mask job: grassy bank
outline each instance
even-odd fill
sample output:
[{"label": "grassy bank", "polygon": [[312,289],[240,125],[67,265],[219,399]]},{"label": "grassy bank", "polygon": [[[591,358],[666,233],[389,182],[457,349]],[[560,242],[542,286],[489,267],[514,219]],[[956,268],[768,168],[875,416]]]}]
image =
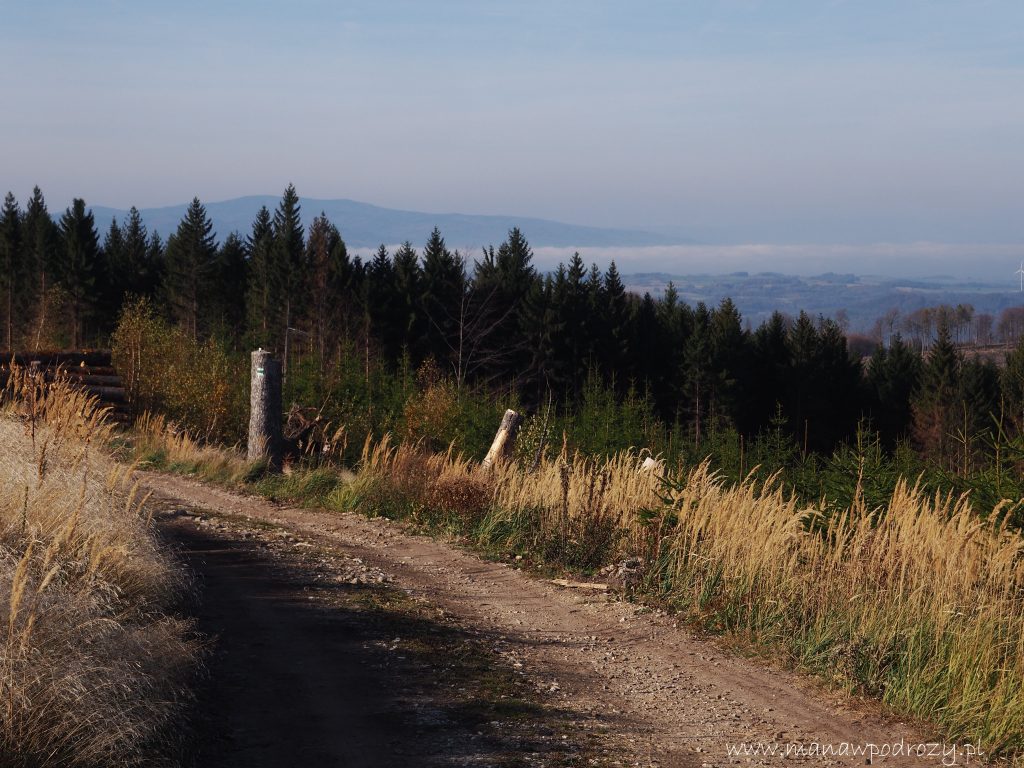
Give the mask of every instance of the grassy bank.
[{"label": "grassy bank", "polygon": [[136,440],[137,455],[155,464],[292,502],[400,519],[428,531],[456,536],[494,557],[585,574],[632,557],[640,562],[636,596],[672,607],[693,624],[786,659],[840,687],[879,698],[896,711],[934,721],[949,738],[969,740],[989,753],[1016,756],[1024,750],[1024,540],[1010,524],[1006,508],[974,510],[968,497],[927,493],[912,483],[901,481],[884,505],[868,507],[860,494],[844,509],[803,504],[776,480],[724,481],[705,464],[663,477],[640,469],[640,456],[626,451],[606,460],[566,454],[544,460],[534,473],[515,463],[487,472],[453,451],[438,453],[386,439],[366,442],[355,474],[321,466],[268,477],[232,453],[198,445],[153,423]]},{"label": "grassy bank", "polygon": [[113,462],[106,453],[111,431],[94,402],[60,382],[43,390],[30,378],[14,372],[0,398],[0,594],[7,606],[0,637],[0,762],[4,767],[158,765],[174,750],[173,728],[185,702],[198,651],[187,622],[173,616],[171,611],[186,585],[182,573],[158,548],[150,530],[145,504],[135,491],[129,470]]}]

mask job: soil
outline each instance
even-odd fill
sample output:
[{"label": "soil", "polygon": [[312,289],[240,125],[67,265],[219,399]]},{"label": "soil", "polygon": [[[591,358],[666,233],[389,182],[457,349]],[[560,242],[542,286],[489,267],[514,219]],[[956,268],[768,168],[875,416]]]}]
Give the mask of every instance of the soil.
[{"label": "soil", "polygon": [[[537,766],[942,765],[951,761],[931,746],[925,756],[906,757],[908,746],[939,741],[925,727],[888,718],[877,705],[837,693],[765,659],[744,657],[666,616],[602,590],[560,586],[508,563],[486,561],[452,543],[412,534],[391,521],[331,511],[293,508],[175,476],[140,472],[140,481],[160,499],[162,531],[198,576],[198,628],[212,638],[208,680],[198,703],[194,763],[198,766]],[[895,756],[842,753],[871,745],[903,753]],[[777,748],[775,755],[735,751],[756,743]]]}]

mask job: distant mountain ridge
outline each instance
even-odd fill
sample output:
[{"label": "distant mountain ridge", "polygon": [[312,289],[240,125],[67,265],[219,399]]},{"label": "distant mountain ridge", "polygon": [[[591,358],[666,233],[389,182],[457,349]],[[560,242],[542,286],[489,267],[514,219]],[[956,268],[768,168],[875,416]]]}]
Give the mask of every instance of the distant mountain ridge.
[{"label": "distant mountain ridge", "polygon": [[[452,213],[431,213],[391,209],[347,199],[301,198],[303,224],[307,225],[322,212],[338,227],[347,245],[352,248],[373,248],[382,243],[395,244],[408,240],[414,244],[422,244],[436,225],[451,248],[480,247],[504,241],[510,228],[518,226],[534,247],[565,247],[650,246],[684,244],[682,240],[644,231],[574,225],[545,219],[502,215],[472,215]],[[250,232],[252,223],[260,207],[265,205],[272,212],[281,200],[279,196],[244,196],[221,202],[204,203],[219,241],[235,230],[244,236]],[[139,209],[149,232],[157,231],[164,238],[174,232],[186,210],[187,203],[165,207]],[[127,214],[127,210],[91,205],[100,233],[104,232],[114,216],[121,222]]]}]

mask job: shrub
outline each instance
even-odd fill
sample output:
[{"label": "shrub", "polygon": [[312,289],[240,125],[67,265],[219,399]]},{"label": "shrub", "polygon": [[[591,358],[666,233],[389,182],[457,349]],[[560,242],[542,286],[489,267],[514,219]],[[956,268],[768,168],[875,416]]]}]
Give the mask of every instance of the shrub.
[{"label": "shrub", "polygon": [[199,342],[157,316],[148,300],[142,299],[125,305],[112,338],[113,361],[123,380],[130,404],[137,415],[149,410],[165,415],[204,441],[236,442],[244,436],[247,410],[248,365],[243,355],[231,352],[226,345],[213,338]]}]

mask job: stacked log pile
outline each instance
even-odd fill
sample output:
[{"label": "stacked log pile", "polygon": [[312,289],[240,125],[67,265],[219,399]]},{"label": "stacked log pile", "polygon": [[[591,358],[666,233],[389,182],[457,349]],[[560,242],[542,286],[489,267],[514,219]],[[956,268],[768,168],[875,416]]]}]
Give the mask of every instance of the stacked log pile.
[{"label": "stacked log pile", "polygon": [[109,407],[111,418],[120,423],[127,423],[130,419],[125,389],[121,378],[113,367],[109,351],[99,350],[80,352],[5,353],[0,360],[0,384],[4,381],[12,364],[32,370],[43,376],[46,381],[53,381],[59,377],[66,377],[74,384],[100,400],[102,405]]}]

